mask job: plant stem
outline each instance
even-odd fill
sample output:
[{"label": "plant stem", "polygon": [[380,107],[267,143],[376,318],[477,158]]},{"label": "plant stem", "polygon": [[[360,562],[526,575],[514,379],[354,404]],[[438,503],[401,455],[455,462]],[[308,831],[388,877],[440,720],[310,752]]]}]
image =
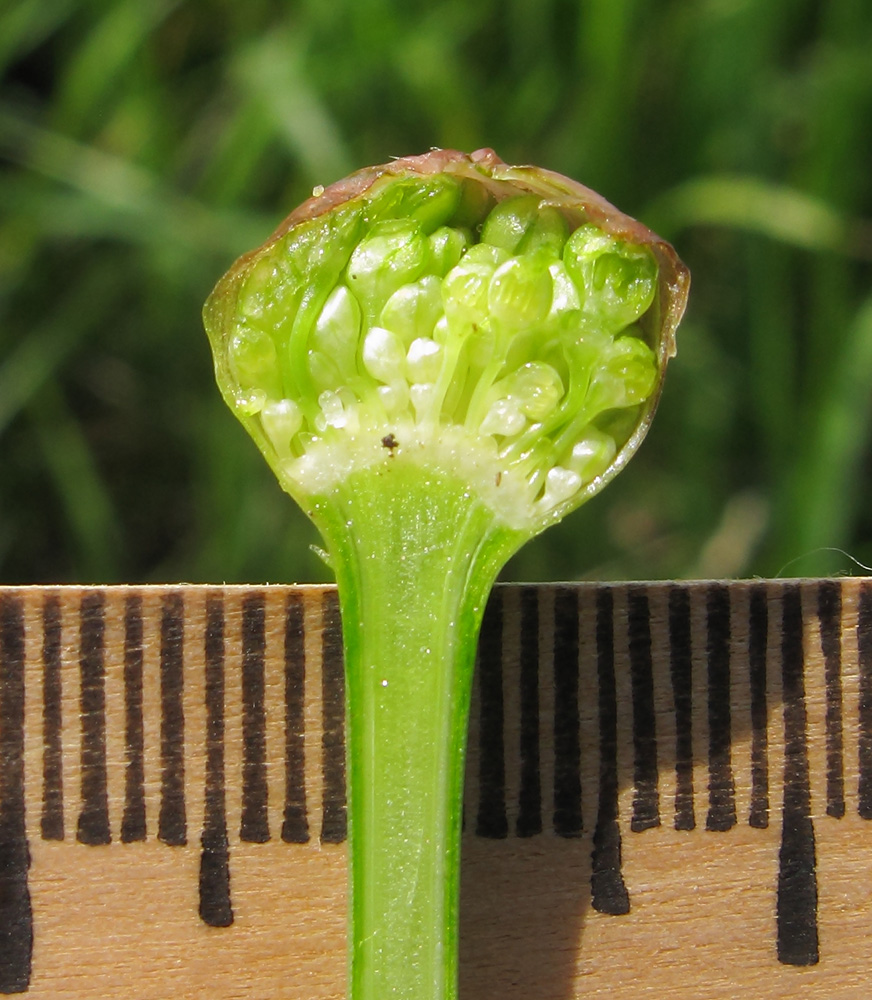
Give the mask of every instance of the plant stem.
[{"label": "plant stem", "polygon": [[338,580],[346,655],[350,829],[350,1000],[452,1000],[456,997],[459,861],[466,731],[477,634],[487,596],[499,569],[520,541],[518,534],[496,525],[492,513],[464,485],[418,467],[399,455],[383,467],[353,473],[342,487],[316,504],[315,517],[329,546]]}]

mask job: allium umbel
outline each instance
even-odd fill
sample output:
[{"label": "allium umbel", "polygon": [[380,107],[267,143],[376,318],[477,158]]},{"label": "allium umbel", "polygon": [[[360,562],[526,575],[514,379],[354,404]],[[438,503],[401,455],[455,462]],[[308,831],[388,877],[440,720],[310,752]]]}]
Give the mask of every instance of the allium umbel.
[{"label": "allium umbel", "polygon": [[505,165],[490,149],[472,154],[438,150],[364,170],[312,194],[261,247],[238,260],[212,293],[204,311],[220,388],[225,399],[260,447],[284,489],[303,507],[323,535],[339,589],[346,651],[351,889],[350,978],[352,1000],[440,1000],[456,996],[458,861],[465,733],[476,636],[487,596],[501,566],[522,544],[599,491],[627,463],[649,428],[686,300],[690,277],[671,247],[588,189],[549,170]]}]

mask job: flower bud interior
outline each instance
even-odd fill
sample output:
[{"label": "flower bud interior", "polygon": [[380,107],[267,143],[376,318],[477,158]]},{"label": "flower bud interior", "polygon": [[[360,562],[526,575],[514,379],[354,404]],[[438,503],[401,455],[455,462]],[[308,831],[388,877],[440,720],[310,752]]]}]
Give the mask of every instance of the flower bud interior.
[{"label": "flower bud interior", "polygon": [[512,527],[538,529],[564,513],[610,469],[657,389],[660,374],[644,317],[657,309],[658,264],[650,248],[624,242],[532,193],[498,200],[470,189],[471,182],[443,174],[429,178],[390,177],[361,196],[297,226],[256,254],[241,277],[230,329],[220,332],[227,354],[226,389],[288,490],[298,496],[315,497],[356,468],[403,460],[436,467],[461,462],[487,503]]}]

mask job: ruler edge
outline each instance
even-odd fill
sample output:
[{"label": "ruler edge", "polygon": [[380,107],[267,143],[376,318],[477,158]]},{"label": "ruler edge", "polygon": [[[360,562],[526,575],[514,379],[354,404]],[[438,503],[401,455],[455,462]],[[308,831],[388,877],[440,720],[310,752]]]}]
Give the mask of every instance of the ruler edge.
[{"label": "ruler edge", "polygon": [[[301,584],[162,584],[56,584],[0,585],[0,598],[6,595],[34,601],[54,595],[83,595],[89,592],[101,592],[109,600],[133,593],[156,596],[172,592],[204,598],[209,594],[221,594],[239,601],[247,594],[269,593],[275,595],[298,593],[304,597],[335,593],[336,585],[327,583]],[[772,593],[788,587],[814,588],[826,581],[834,581],[845,590],[856,593],[872,584],[872,576],[851,576],[847,577],[812,577],[767,579],[755,578],[738,580],[600,581],[584,581],[521,583],[509,582],[497,584],[498,589],[519,591],[524,588],[546,593],[559,591],[590,592],[608,590],[627,593],[633,588],[643,588],[648,592],[663,592],[675,587],[702,594],[712,587],[720,585],[732,593],[762,586]]]}]

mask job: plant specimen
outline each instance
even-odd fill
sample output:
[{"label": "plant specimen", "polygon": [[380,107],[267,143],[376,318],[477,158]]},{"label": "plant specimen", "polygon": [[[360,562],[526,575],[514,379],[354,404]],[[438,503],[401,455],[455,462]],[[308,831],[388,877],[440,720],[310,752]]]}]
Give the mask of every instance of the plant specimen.
[{"label": "plant specimen", "polygon": [[319,528],[338,584],[345,646],[349,791],[350,909],[350,995],[353,1000],[448,1000],[456,995],[459,849],[466,727],[477,634],[488,594],[502,565],[521,545],[599,491],[628,461],[649,427],[688,292],[688,274],[670,246],[589,190],[549,170],[505,165],[490,149],[470,154],[438,150],[362,171],[312,195],[264,244],[235,263],[205,304],[205,323],[213,348],[218,383],[226,401],[258,444],[283,487]]}]

